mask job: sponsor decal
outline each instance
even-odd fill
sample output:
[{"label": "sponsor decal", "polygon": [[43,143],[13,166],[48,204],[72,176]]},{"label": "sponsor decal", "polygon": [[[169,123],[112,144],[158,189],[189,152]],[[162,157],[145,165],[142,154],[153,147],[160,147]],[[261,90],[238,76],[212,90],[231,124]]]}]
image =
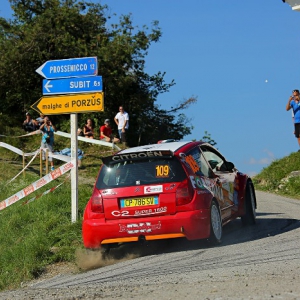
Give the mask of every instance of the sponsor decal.
[{"label": "sponsor decal", "polygon": [[193,187],[195,188],[197,187],[201,189],[205,189],[206,188],[203,182],[203,179],[200,177],[195,176],[194,178],[194,176],[190,176],[190,178],[192,182]]},{"label": "sponsor decal", "polygon": [[127,160],[138,158],[155,157],[159,156],[163,156],[163,153],[160,151],[145,151],[147,152],[133,153],[123,154],[112,156],[112,161]]},{"label": "sponsor decal", "polygon": [[175,188],[176,186],[177,185],[173,183],[171,184],[169,185],[171,186],[164,188],[167,190],[171,190]]},{"label": "sponsor decal", "polygon": [[104,190],[103,189],[102,194],[111,195],[117,195],[117,192],[115,192],[110,189],[106,190]]},{"label": "sponsor decal", "polygon": [[227,198],[231,201],[233,201],[233,183],[231,182],[222,182],[221,186],[224,191],[224,196],[226,197],[227,195]]},{"label": "sponsor decal", "polygon": [[134,214],[128,211],[124,210],[121,211],[117,210],[112,211],[112,213],[111,214],[116,217],[126,217],[141,216],[145,216],[159,214],[167,212],[167,207],[158,207],[160,208],[149,209],[139,210],[135,210]]},{"label": "sponsor decal", "polygon": [[200,195],[198,194],[202,194],[211,193],[209,191],[205,189],[206,190],[197,190],[197,194]]},{"label": "sponsor decal", "polygon": [[234,205],[238,206],[239,204],[238,193],[239,192],[235,190],[233,195],[233,199]]},{"label": "sponsor decal", "polygon": [[186,160],[186,161],[194,173],[195,173],[200,170],[200,169],[197,163],[192,155],[190,155],[185,158]]},{"label": "sponsor decal", "polygon": [[125,225],[121,224],[119,224],[120,229],[119,232],[124,233],[122,232],[126,232],[129,234],[145,233],[149,233],[155,230],[160,230],[161,228],[161,224],[159,221],[157,224],[153,224],[150,222],[142,222],[140,223],[134,223]]},{"label": "sponsor decal", "polygon": [[205,189],[209,191],[211,193],[217,198],[222,201],[224,201],[224,198],[222,188],[217,185],[214,181],[204,177],[198,177],[190,176],[190,178],[192,185],[194,189],[200,188],[201,189]]},{"label": "sponsor decal", "polygon": [[159,185],[155,186],[145,186],[144,189],[144,193],[146,194],[155,193],[159,193],[163,192],[163,187],[162,185]]}]

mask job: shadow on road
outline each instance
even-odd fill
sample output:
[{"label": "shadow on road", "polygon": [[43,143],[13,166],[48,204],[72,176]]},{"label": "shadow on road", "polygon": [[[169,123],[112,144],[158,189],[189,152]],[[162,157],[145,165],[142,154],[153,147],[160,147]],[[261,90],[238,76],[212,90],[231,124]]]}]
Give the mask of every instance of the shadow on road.
[{"label": "shadow on road", "polygon": [[[240,219],[235,220],[223,227],[223,238],[222,243],[217,247],[223,247],[229,245],[242,243],[256,240],[278,235],[296,229],[300,227],[300,221],[296,219],[289,219],[267,218],[265,216],[272,216],[272,214],[266,213],[258,213],[257,216],[258,216],[256,224],[252,226],[243,226]],[[178,238],[180,239],[175,239],[127,243],[122,244],[110,249],[109,252],[101,255],[103,261],[105,260],[112,264],[122,260],[130,259],[143,256],[182,251],[194,250],[201,249],[205,250],[212,247],[207,240],[203,240],[189,241],[184,238]]]}]

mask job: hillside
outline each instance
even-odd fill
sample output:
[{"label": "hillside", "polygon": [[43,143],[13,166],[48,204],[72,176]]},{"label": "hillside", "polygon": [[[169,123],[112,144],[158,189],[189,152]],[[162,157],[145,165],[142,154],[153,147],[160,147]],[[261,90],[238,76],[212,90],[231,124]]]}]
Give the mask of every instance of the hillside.
[{"label": "hillside", "polygon": [[262,170],[260,174],[256,175],[253,179],[256,189],[289,197],[297,199],[300,199],[300,153],[296,152],[289,155],[281,159],[273,161],[270,165]]}]

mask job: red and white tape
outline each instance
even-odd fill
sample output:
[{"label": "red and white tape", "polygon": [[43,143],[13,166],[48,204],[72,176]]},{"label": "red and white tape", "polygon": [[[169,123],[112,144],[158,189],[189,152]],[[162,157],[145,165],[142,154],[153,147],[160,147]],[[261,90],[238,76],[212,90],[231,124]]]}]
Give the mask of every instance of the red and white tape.
[{"label": "red and white tape", "polygon": [[70,177],[70,173],[65,179],[63,182],[56,186],[44,192],[43,193],[36,196],[24,202],[23,205],[25,205],[32,202],[37,199],[40,198],[45,195],[50,193],[54,191],[58,188],[63,184],[67,181],[66,180]]},{"label": "red and white tape", "polygon": [[76,160],[71,160],[73,161],[68,162],[51,172],[45,175],[45,176],[33,183],[23,189],[10,197],[0,202],[0,210],[2,210],[11,205],[22,199],[40,188],[59,177],[72,169],[76,166]]}]

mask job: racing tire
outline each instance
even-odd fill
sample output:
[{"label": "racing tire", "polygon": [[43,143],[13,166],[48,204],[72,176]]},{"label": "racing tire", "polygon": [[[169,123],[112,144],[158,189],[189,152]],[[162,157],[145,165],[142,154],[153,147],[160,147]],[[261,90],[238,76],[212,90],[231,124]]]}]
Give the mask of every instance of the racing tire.
[{"label": "racing tire", "polygon": [[211,205],[210,212],[210,236],[208,240],[210,244],[215,245],[220,244],[221,242],[223,232],[221,215],[220,210],[215,200],[213,200]]},{"label": "racing tire", "polygon": [[245,213],[242,217],[241,215],[241,220],[243,225],[254,225],[256,222],[256,204],[254,190],[253,185],[249,182],[247,182],[247,184],[245,194]]}]

